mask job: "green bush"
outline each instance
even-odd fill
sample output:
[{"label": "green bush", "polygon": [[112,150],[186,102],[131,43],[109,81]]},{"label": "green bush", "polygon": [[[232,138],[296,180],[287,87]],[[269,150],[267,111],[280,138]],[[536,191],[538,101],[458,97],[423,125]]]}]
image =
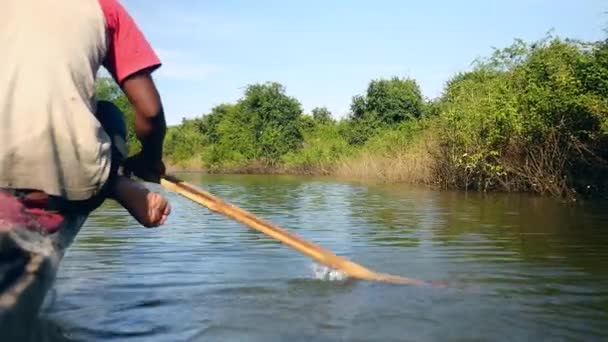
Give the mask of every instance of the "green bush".
[{"label": "green bush", "polygon": [[592,48],[587,44],[550,37],[529,45],[517,40],[513,46],[498,51],[490,58],[479,63],[474,70],[458,75],[449,82],[438,106],[443,126],[441,137],[443,143],[442,172],[448,186],[467,187],[482,189],[497,188],[549,192],[562,195],[579,191],[589,185],[583,174],[597,173],[597,167],[606,162],[599,147],[605,136],[605,125],[608,109],[605,93],[605,83],[602,78],[607,71],[603,44]]},{"label": "green bush", "polygon": [[[417,180],[453,188],[488,190],[529,191],[560,196],[574,196],[581,193],[606,195],[608,191],[608,41],[587,43],[548,36],[540,41],[529,43],[517,39],[511,46],[496,51],[487,58],[476,61],[471,70],[457,74],[447,82],[441,97],[429,103],[425,101],[415,80],[394,78],[372,80],[363,95],[353,96],[350,115],[337,121],[325,107],[314,108],[309,115],[304,115],[298,100],[287,95],[283,86],[277,83],[254,84],[247,87],[241,99],[235,103],[218,105],[208,114],[169,129],[164,152],[171,163],[186,163],[193,159],[202,161],[204,166],[218,170],[261,165],[276,169],[310,173],[331,173],[340,168],[339,174],[355,173],[369,179],[375,173],[387,180]],[[134,113],[126,98],[110,79],[99,79],[97,97],[115,102],[128,118],[130,151],[139,149],[133,127]],[[427,152],[426,144],[434,145]]]},{"label": "green bush", "polygon": [[202,149],[207,145],[208,141],[207,136],[201,133],[197,120],[184,120],[181,125],[173,127],[169,127],[165,138],[164,151],[165,156],[172,164],[180,165],[192,160],[194,158],[200,158]]},{"label": "green bush", "polygon": [[365,95],[358,95],[352,98],[350,118],[341,126],[341,132],[351,145],[361,145],[385,127],[398,124],[404,121],[421,118],[425,111],[425,104],[416,80],[393,78],[372,80],[369,84]]},{"label": "green bush", "polygon": [[342,158],[347,158],[353,151],[348,142],[338,130],[338,126],[335,123],[329,122],[327,123],[318,123],[313,128],[306,131],[304,135],[304,143],[302,147],[296,151],[286,154],[283,158],[283,162],[290,168],[296,169],[302,172],[322,170],[325,174],[331,171],[331,167]]}]

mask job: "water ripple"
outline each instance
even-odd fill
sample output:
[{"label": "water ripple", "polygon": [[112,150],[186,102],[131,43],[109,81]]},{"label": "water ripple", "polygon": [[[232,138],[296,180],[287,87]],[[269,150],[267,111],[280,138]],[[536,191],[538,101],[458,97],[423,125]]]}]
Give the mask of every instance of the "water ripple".
[{"label": "water ripple", "polygon": [[116,203],[108,202],[90,218],[64,260],[54,288],[47,299],[38,334],[50,341],[82,340],[153,341],[240,340],[256,341],[277,340],[494,340],[595,340],[608,339],[608,236],[608,204],[599,202],[583,206],[569,206],[555,201],[519,195],[482,195],[431,191],[403,186],[370,186],[315,178],[239,176],[193,176],[189,179],[225,199],[322,246],[373,269],[425,280],[447,282],[448,288],[416,288],[358,281],[311,262],[308,258],[263,235],[155,186],[151,186],[171,198],[175,210],[166,227],[150,230],[138,226]]}]

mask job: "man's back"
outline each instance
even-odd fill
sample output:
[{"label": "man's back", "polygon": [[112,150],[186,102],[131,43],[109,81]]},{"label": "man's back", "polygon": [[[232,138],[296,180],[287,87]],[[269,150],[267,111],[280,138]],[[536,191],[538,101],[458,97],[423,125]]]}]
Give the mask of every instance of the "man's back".
[{"label": "man's back", "polygon": [[5,0],[0,11],[0,44],[3,48],[3,61],[0,65],[0,188],[22,188],[42,190],[50,194],[74,200],[86,199],[96,194],[106,181],[110,168],[110,140],[95,117],[95,74],[102,63],[107,49],[107,34],[103,11],[98,0]]}]

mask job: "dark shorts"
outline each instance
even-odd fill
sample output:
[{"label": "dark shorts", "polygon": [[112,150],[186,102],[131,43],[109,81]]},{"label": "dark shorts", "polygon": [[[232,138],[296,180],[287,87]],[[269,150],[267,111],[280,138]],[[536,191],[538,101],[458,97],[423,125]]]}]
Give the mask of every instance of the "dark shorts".
[{"label": "dark shorts", "polygon": [[90,199],[82,201],[70,201],[46,195],[42,193],[30,190],[14,189],[0,189],[0,207],[6,210],[0,210],[0,220],[14,217],[30,217],[39,223],[42,229],[51,232],[58,229],[63,216],[86,215],[99,207],[110,195],[110,191],[122,165],[128,154],[126,142],[127,130],[124,115],[113,103],[106,101],[99,101],[96,116],[112,141],[112,157],[110,177],[99,194]]},{"label": "dark shorts", "polygon": [[108,135],[110,136],[112,144],[112,164],[109,183],[113,182],[117,175],[123,163],[128,156],[127,139],[127,128],[124,115],[116,105],[108,101],[98,101],[97,118]]},{"label": "dark shorts", "polygon": [[68,210],[72,210],[90,212],[96,209],[111,195],[110,192],[123,163],[128,156],[127,141],[127,129],[124,114],[114,103],[107,101],[99,101],[98,103],[96,116],[101,125],[111,139],[112,147],[112,156],[110,176],[108,180],[99,194],[89,200],[81,201],[66,201]]}]

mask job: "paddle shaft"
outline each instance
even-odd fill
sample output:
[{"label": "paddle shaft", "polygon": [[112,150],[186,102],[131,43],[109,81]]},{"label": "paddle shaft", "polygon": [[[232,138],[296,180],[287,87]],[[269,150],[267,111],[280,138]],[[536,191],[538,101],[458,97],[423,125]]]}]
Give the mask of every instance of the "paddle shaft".
[{"label": "paddle shaft", "polygon": [[345,258],[336,255],[281,228],[263,220],[248,212],[231,204],[225,202],[209,193],[204,191],[173,176],[165,176],[161,181],[162,186],[206,207],[213,212],[219,213],[273,238],[330,268],[340,270],[352,277],[365,280],[404,284],[425,285],[422,281],[386,274],[378,273],[368,269]]}]

